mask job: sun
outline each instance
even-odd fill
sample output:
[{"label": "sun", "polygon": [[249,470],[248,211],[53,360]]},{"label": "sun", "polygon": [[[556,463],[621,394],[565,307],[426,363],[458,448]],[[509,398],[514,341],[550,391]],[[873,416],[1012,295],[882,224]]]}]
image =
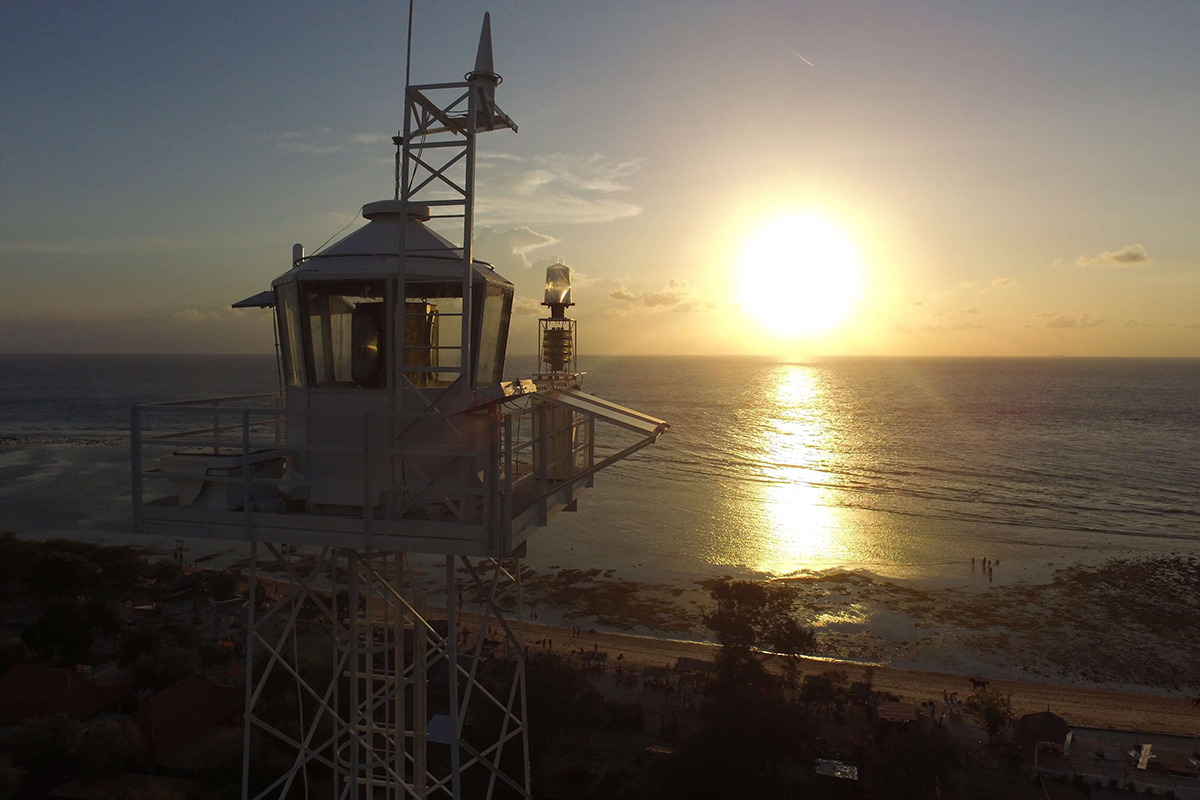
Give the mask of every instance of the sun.
[{"label": "sun", "polygon": [[746,243],[741,260],[738,289],[741,307],[781,337],[794,337],[820,334],[831,330],[848,315],[858,298],[862,277],[857,255],[851,241],[840,229],[820,218],[808,215],[798,215],[777,219],[761,227]]}]

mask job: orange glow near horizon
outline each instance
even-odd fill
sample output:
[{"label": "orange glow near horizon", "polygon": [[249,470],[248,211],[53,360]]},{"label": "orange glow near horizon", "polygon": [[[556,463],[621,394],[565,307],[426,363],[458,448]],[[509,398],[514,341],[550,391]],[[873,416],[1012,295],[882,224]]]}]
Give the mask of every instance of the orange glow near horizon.
[{"label": "orange glow near horizon", "polygon": [[738,293],[741,306],[764,326],[782,338],[792,338],[827,333],[847,317],[858,299],[862,282],[862,273],[854,244],[838,227],[818,217],[804,214],[778,218],[759,228],[746,243],[742,255],[738,280]]}]

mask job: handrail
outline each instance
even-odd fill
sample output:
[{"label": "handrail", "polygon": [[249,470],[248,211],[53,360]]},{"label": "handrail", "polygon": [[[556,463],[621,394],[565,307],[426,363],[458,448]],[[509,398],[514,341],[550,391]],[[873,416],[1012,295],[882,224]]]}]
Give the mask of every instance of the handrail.
[{"label": "handrail", "polygon": [[[281,524],[279,515],[297,513],[290,504],[298,500],[331,504],[331,531],[362,536],[362,546],[370,548],[384,529],[392,537],[397,529],[380,525],[411,519],[436,526],[439,521],[476,528],[486,552],[508,554],[523,540],[514,536],[534,525],[546,525],[550,516],[573,502],[580,487],[592,485],[593,474],[653,442],[641,436],[631,447],[596,450],[595,417],[583,410],[536,402],[536,393],[463,412],[464,427],[453,421],[463,438],[456,442],[409,441],[403,432],[419,419],[447,417],[443,411],[377,411],[331,412],[282,408],[280,392],[225,397],[143,404],[131,409],[131,437],[135,530],[143,529],[149,507],[155,509],[149,520],[157,525],[174,518],[161,501],[147,502],[142,482],[199,481],[223,488],[197,505],[196,523],[229,526],[252,542],[276,525],[317,532],[327,530],[318,522]],[[287,422],[298,419],[345,420],[345,440],[325,439],[333,444],[287,442]],[[178,462],[182,469],[162,469],[156,459],[171,448],[196,448],[198,455],[226,455],[224,463]],[[208,426],[164,432],[163,415],[180,415],[178,428],[187,425],[188,415],[208,416]],[[236,401],[274,400],[278,405],[227,405]],[[228,472],[208,476],[208,469],[227,464]],[[189,511],[181,511],[180,522],[187,522]]]}]

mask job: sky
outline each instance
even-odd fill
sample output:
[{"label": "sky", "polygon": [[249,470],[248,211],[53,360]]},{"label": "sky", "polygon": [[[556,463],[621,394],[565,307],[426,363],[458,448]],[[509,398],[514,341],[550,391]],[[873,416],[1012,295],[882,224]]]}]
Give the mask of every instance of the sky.
[{"label": "sky", "polygon": [[[1190,2],[911,0],[904,2],[533,2],[436,4],[415,1],[413,82],[458,80],[471,68],[483,11],[491,11],[499,103],[521,128],[481,137],[475,250],[518,286],[510,353],[533,353],[544,267],[558,258],[574,268],[581,352],[620,354],[1200,356],[1200,4]],[[357,224],[360,205],[392,195],[392,135],[401,124],[406,3],[259,3],[8,3],[0,37],[0,352],[271,352],[269,313],[229,309],[288,269],[293,241],[314,248]],[[857,296],[847,315],[826,331],[781,334],[769,317],[824,304],[824,281],[764,288],[760,307],[741,272],[747,244],[763,226],[800,214],[817,218],[845,234],[862,273]],[[809,270],[835,269],[810,242],[792,241],[785,256]]]}]

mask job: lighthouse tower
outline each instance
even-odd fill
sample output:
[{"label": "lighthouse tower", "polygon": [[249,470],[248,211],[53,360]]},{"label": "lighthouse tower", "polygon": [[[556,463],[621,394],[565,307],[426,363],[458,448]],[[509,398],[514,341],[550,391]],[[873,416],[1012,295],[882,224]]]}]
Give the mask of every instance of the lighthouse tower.
[{"label": "lighthouse tower", "polygon": [[[503,381],[514,286],[473,255],[476,147],[479,134],[518,128],[497,104],[489,17],[485,14],[475,66],[461,81],[407,86],[393,197],[363,205],[364,226],[311,256],[299,245],[271,289],[235,305],[273,308],[281,388],[276,393],[137,406],[131,412],[133,519],[137,531],[245,542],[249,546],[243,799],[304,797],[320,789],[332,799],[531,796],[525,702],[525,652],[520,563],[531,535],[562,510],[573,510],[596,473],[657,440],[667,423],[583,392],[575,361],[575,324],[563,313],[572,303],[569,267],[557,264],[548,269],[546,303],[552,315],[540,326],[542,367],[526,380]],[[597,459],[597,426],[620,430],[619,451]]]}]

